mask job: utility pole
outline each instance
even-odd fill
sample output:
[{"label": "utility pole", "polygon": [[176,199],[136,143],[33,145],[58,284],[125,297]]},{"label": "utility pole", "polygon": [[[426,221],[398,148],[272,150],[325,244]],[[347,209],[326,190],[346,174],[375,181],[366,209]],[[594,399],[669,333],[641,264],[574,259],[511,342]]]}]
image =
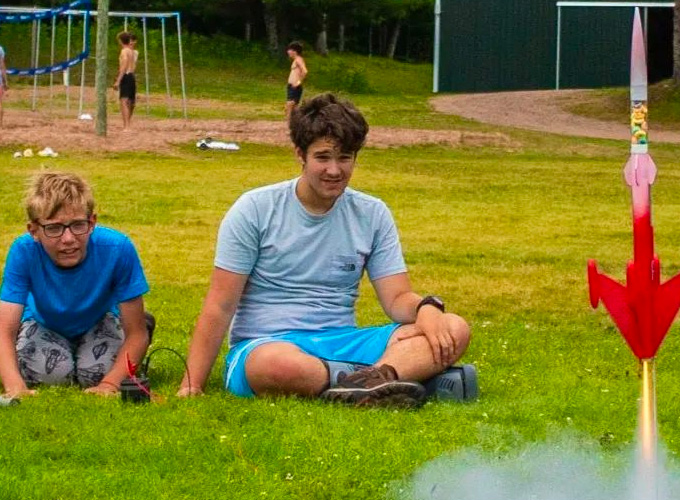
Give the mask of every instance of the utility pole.
[{"label": "utility pole", "polygon": [[97,19],[96,56],[96,71],[95,84],[97,99],[96,133],[100,136],[106,136],[107,132],[107,89],[108,85],[107,78],[108,60],[107,62],[108,48],[108,40],[109,0],[98,0]]}]

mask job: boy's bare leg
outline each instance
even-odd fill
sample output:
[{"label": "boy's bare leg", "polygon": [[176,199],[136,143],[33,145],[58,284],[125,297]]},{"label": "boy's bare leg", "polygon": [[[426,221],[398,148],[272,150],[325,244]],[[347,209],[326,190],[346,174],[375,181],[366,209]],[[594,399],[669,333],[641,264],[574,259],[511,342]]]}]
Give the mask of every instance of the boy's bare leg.
[{"label": "boy's bare leg", "polygon": [[[445,366],[435,363],[430,344],[426,337],[418,334],[416,324],[401,325],[393,334],[383,355],[375,365],[389,364],[395,368],[400,380],[406,380],[421,381],[426,380],[448,368],[449,364]],[[467,349],[470,338],[470,332],[467,323],[457,315],[447,313],[446,317],[451,324],[451,329],[455,342],[455,356],[454,363],[460,359]],[[404,340],[399,340],[399,336],[405,336]]]},{"label": "boy's bare leg", "polygon": [[257,395],[288,395],[295,394],[305,396],[316,396],[328,385],[328,371],[320,359],[303,352],[295,345],[285,342],[271,342],[258,347],[249,354],[245,366],[247,379],[250,386]]},{"label": "boy's bare leg", "polygon": [[295,101],[287,101],[285,105],[285,109],[286,119],[289,120],[293,109],[297,106],[296,105]]},{"label": "boy's bare leg", "polygon": [[123,129],[128,129],[130,125],[131,110],[130,109],[130,100],[126,98],[122,98],[124,99],[120,99],[121,112],[123,123]]}]

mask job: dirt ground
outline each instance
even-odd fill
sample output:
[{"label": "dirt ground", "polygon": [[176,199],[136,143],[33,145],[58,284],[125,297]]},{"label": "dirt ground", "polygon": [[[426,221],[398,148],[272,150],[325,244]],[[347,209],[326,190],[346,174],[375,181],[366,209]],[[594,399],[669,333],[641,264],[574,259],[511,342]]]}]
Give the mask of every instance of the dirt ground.
[{"label": "dirt ground", "polygon": [[[127,133],[122,130],[120,117],[114,109],[110,109],[108,120],[108,133],[105,139],[96,135],[94,122],[76,119],[77,111],[72,111],[70,116],[64,116],[63,104],[59,104],[59,112],[49,113],[49,107],[43,104],[35,113],[12,105],[20,101],[29,102],[31,98],[31,89],[12,89],[7,95],[5,106],[4,126],[0,131],[0,144],[34,148],[34,152],[48,146],[57,152],[70,150],[85,151],[126,151],[171,152],[176,144],[193,144],[200,139],[208,137],[231,142],[251,142],[278,145],[290,145],[287,126],[283,118],[279,121],[226,120],[214,119],[146,118],[141,101],[138,106],[138,111],[133,120],[133,130]],[[504,133],[446,130],[426,130],[383,127],[371,127],[367,141],[368,146],[381,147],[427,144],[441,144],[455,146],[506,146],[510,144],[510,138]],[[189,99],[188,103],[189,115],[192,109],[209,108],[216,110],[229,106],[231,111],[237,110],[239,105],[208,100]],[[86,102],[94,102],[94,96],[90,89],[86,95]],[[154,96],[151,103],[162,104],[163,96]],[[77,102],[71,102],[71,109],[77,109]]]},{"label": "dirt ground", "polygon": [[[290,145],[285,121],[265,121],[204,119],[148,118],[140,111],[133,121],[133,132],[123,132],[119,116],[114,112],[110,112],[108,135],[103,138],[94,134],[94,122],[79,120],[73,116],[55,115],[43,110],[34,112],[13,108],[13,101],[30,99],[30,90],[14,90],[6,95],[4,127],[0,131],[0,144],[21,147],[32,147],[36,151],[48,146],[57,151],[126,151],[171,152],[175,145],[192,144],[205,137],[234,142],[251,142],[278,145]],[[618,139],[628,139],[628,127],[623,123],[606,122],[573,115],[562,109],[567,103],[586,98],[586,91],[574,90],[562,90],[436,96],[430,102],[436,111],[473,119],[484,123],[571,135]],[[427,144],[442,144],[454,146],[487,146],[508,147],[512,145],[510,138],[502,132],[476,132],[453,130],[404,129],[385,127],[372,127],[367,141],[369,146],[380,147]],[[652,139],[663,142],[680,142],[680,132],[670,131],[653,132]],[[189,110],[204,107],[224,106],[226,104],[203,100],[189,100]],[[93,102],[93,96],[88,96],[88,101]]]},{"label": "dirt ground", "polygon": [[[48,146],[56,151],[69,150],[92,151],[134,151],[167,152],[176,144],[191,144],[205,137],[233,142],[250,142],[277,145],[290,145],[286,121],[268,121],[180,119],[152,119],[141,117],[133,118],[133,131],[123,132],[118,116],[110,117],[107,137],[101,138],[94,133],[94,122],[79,120],[75,118],[49,117],[27,111],[8,110],[5,114],[5,125],[0,131],[0,144],[34,145],[39,148]],[[367,141],[368,146],[385,147],[425,144],[503,146],[511,142],[506,134],[447,130],[426,130],[371,127]]]},{"label": "dirt ground", "polygon": [[[476,120],[485,123],[567,135],[626,140],[630,137],[629,127],[624,116],[620,123],[600,120],[574,115],[564,110],[570,103],[588,101],[590,92],[586,90],[547,90],[545,91],[523,91],[479,94],[451,95],[438,96],[432,99],[431,103],[435,110]],[[651,141],[680,143],[680,131],[664,130],[654,130],[652,122],[650,129],[650,137]]]}]

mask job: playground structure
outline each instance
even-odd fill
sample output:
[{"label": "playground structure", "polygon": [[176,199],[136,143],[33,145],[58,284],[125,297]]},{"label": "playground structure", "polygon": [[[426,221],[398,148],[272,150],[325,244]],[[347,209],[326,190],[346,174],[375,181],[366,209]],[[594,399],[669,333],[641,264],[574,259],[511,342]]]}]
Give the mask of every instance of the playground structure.
[{"label": "playground structure", "polygon": [[[54,93],[54,74],[62,71],[66,98],[66,111],[70,113],[70,69],[79,64],[81,65],[78,106],[78,117],[84,114],[86,63],[90,53],[90,37],[92,20],[97,18],[97,10],[91,10],[90,0],[77,0],[53,9],[0,6],[0,23],[32,23],[31,38],[31,61],[28,67],[21,68],[9,66],[8,75],[33,76],[33,88],[31,106],[32,111],[37,111],[38,89],[38,78],[49,73],[49,100],[51,108]],[[147,116],[150,111],[150,78],[148,48],[149,19],[160,21],[164,79],[167,107],[170,114],[172,107],[172,96],[168,63],[168,52],[166,38],[168,21],[175,20],[177,32],[177,48],[181,89],[182,115],[187,119],[187,102],[182,43],[180,12],[108,12],[109,18],[123,18],[123,30],[127,30],[131,20],[138,20],[142,28],[142,53],[144,72],[144,90]],[[40,48],[41,32],[43,21],[50,21],[50,57],[49,64],[40,66]],[[56,62],[56,35],[60,21],[66,19],[66,54],[64,61]],[[71,58],[74,27],[78,22],[82,23],[82,49],[80,53]]]}]

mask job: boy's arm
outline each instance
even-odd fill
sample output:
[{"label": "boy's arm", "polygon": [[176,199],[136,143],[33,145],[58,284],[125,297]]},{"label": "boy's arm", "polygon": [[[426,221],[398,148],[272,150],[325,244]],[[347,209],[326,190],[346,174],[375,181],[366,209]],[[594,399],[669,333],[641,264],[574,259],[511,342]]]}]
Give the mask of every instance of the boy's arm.
[{"label": "boy's arm", "polygon": [[123,77],[125,73],[125,70],[128,66],[128,58],[131,51],[128,49],[122,49],[119,56],[119,70],[113,88],[117,90]]},{"label": "boy's arm", "polygon": [[404,324],[416,324],[412,335],[422,335],[426,337],[431,347],[435,363],[448,366],[455,361],[458,347],[456,344],[457,326],[460,322],[450,314],[446,315],[437,308],[429,306],[418,309],[422,297],[413,291],[407,273],[401,273],[372,281],[372,285],[385,312],[393,321]]},{"label": "boy's arm", "polygon": [[1,58],[0,59],[0,84],[2,84],[6,90],[7,88],[8,90],[8,83],[7,79],[6,66],[4,57],[3,57]]},{"label": "boy's arm", "polygon": [[414,292],[413,293],[408,274],[405,272],[378,279],[371,282],[374,288],[379,301],[384,311],[391,320],[398,323],[407,324],[416,323],[416,308],[422,299],[422,297]]},{"label": "boy's arm", "polygon": [[302,84],[308,74],[308,72],[304,59],[301,57],[298,58],[299,74],[299,82],[298,86]]},{"label": "boy's arm", "polygon": [[234,273],[218,268],[214,268],[209,289],[194,331],[187,360],[188,372],[184,376],[177,396],[187,396],[201,394],[222,344],[227,330],[230,324],[248,278],[248,275]]},{"label": "boy's arm", "polygon": [[17,397],[29,394],[34,394],[35,390],[29,390],[19,371],[16,350],[16,341],[21,322],[24,306],[21,304],[0,301],[0,377],[6,394],[11,397]]},{"label": "boy's arm", "polygon": [[144,310],[143,298],[141,296],[119,304],[121,325],[125,335],[125,339],[119,350],[115,361],[109,372],[104,376],[99,385],[89,388],[84,392],[102,394],[117,394],[122,380],[128,376],[127,359],[136,365],[140,363],[148,347],[148,335]]}]

